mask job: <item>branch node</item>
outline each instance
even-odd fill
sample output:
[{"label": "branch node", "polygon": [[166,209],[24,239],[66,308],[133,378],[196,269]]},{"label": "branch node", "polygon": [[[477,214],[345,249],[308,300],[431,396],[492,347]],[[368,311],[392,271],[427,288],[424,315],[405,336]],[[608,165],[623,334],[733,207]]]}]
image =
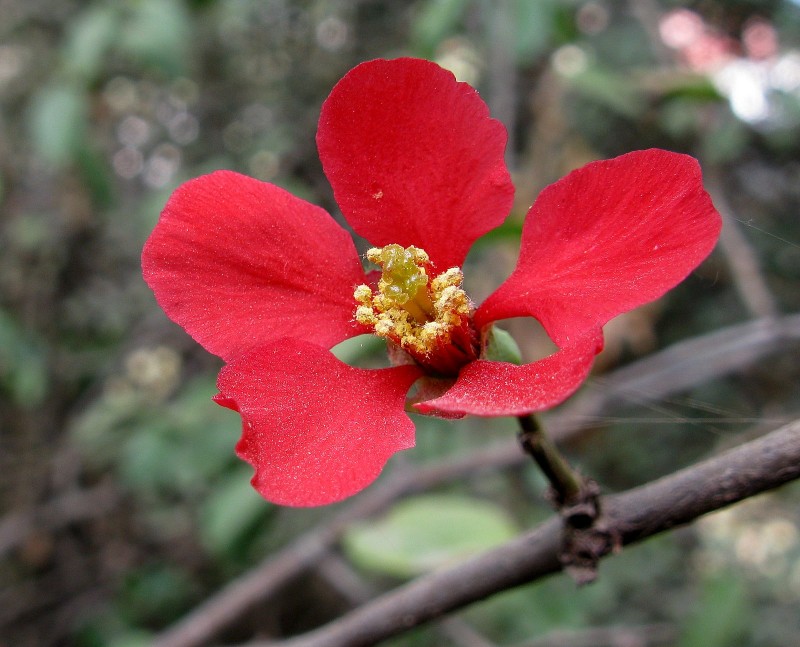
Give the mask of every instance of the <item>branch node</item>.
[{"label": "branch node", "polygon": [[580,491],[570,500],[557,503],[560,517],[563,521],[561,547],[559,553],[559,561],[567,572],[577,584],[582,585],[593,582],[597,576],[597,567],[601,558],[610,552],[618,552],[623,544],[621,538],[604,519],[601,506],[600,489],[597,483],[592,479],[582,478]]},{"label": "branch node", "polygon": [[558,512],[562,522],[562,539],[558,556],[560,563],[579,585],[594,581],[597,576],[597,565],[602,557],[613,550],[618,550],[621,545],[621,539],[609,530],[610,525],[602,521],[599,485],[593,480],[585,477],[571,467],[548,437],[537,419],[531,415],[519,417],[520,427],[519,440],[524,451],[534,459],[550,483],[546,496]]}]

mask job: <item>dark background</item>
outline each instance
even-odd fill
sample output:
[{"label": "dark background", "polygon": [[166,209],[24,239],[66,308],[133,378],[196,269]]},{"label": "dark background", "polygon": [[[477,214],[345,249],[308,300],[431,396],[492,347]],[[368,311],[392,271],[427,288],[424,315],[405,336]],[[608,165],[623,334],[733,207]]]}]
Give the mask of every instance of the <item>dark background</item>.
[{"label": "dark background", "polygon": [[[707,263],[668,296],[607,326],[608,346],[587,389],[603,390],[605,373],[679,341],[756,319],[800,310],[800,5],[784,1],[392,0],[166,0],[75,1],[0,0],[0,647],[143,645],[226,583],[348,504],[313,510],[279,509],[249,490],[250,470],[233,456],[240,419],[210,402],[219,364],[162,314],[140,276],[139,252],[172,188],[211,169],[230,168],[278,184],[338,215],[313,143],[320,105],[336,81],[356,63],[372,58],[411,55],[434,59],[477,87],[511,134],[508,157],[517,188],[517,204],[506,225],[481,241],[467,263],[467,290],[480,300],[511,271],[523,215],[540,188],[589,161],[656,145],[700,158],[709,190],[726,219],[726,237]],[[699,647],[800,645],[800,538],[796,486],[752,501],[630,550],[602,564],[600,582],[579,590],[563,577],[496,597],[459,615],[458,625],[496,645],[518,645],[540,636],[580,636],[596,627],[630,628],[638,643]],[[217,639],[226,643],[299,632],[348,608],[347,577],[377,591],[461,553],[466,536],[477,550],[551,515],[533,466],[459,480],[437,490],[449,499],[407,500],[405,515],[352,528],[336,551],[338,571],[310,569]],[[768,354],[671,397],[642,405],[634,396],[608,414],[583,420],[584,432],[569,445],[570,457],[610,492],[632,487],[797,417],[800,408],[798,344],[776,342]],[[470,420],[452,423],[418,417],[418,446],[389,464],[429,464],[514,435],[510,421]],[[456,633],[424,628],[391,643],[398,645],[475,645]],[[538,352],[534,326],[511,325],[528,356]],[[372,346],[341,349],[348,361],[371,361]],[[477,518],[455,521],[444,513],[475,510]]]}]

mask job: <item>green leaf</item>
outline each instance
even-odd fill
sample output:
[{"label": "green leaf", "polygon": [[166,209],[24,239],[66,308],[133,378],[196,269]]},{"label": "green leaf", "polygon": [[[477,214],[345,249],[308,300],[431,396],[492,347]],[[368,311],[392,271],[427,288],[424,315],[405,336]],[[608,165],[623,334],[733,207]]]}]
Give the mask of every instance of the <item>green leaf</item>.
[{"label": "green leaf", "polygon": [[429,0],[423,3],[420,11],[411,28],[412,40],[423,53],[430,55],[444,38],[451,34],[456,28],[467,5],[466,0]]},{"label": "green leaf", "polygon": [[447,495],[426,495],[407,500],[397,504],[384,518],[376,522],[354,526],[344,535],[344,547],[351,559],[360,567],[389,575],[406,578],[449,565],[505,542],[516,534],[515,526],[505,511],[491,503],[461,496]]},{"label": "green leaf", "polygon": [[119,26],[119,16],[118,7],[112,4],[98,4],[93,5],[68,25],[68,30],[62,58],[66,65],[68,71],[85,81],[92,81],[97,77],[106,60],[106,55],[117,37]]},{"label": "green leaf", "polygon": [[75,154],[75,159],[86,187],[90,191],[93,203],[100,207],[110,207],[114,201],[114,195],[113,180],[109,165],[103,155],[89,146],[88,142],[83,142]]},{"label": "green leaf", "polygon": [[252,468],[242,465],[231,471],[224,480],[215,484],[213,492],[204,504],[200,520],[200,532],[204,544],[213,554],[222,554],[231,553],[246,535],[272,508],[255,491],[250,484]]},{"label": "green leaf", "polygon": [[162,488],[169,488],[182,466],[180,448],[167,434],[168,429],[143,426],[124,443],[120,473],[121,478],[126,486],[139,493],[146,493]]},{"label": "green leaf", "polygon": [[58,167],[71,162],[86,135],[87,123],[87,107],[85,94],[74,86],[62,83],[54,83],[42,88],[33,96],[29,116],[29,126],[33,144],[38,154],[48,162]]},{"label": "green leaf", "polygon": [[514,45],[517,61],[529,61],[544,51],[551,42],[554,30],[556,11],[558,7],[557,2],[553,0],[538,0],[534,2],[527,0],[514,0],[513,7],[515,29],[514,33],[515,39]]},{"label": "green leaf", "polygon": [[749,624],[749,607],[743,579],[739,574],[733,572],[715,574],[705,581],[700,601],[694,608],[694,612],[684,625],[684,631],[679,643],[680,647],[725,647],[739,644],[745,629]]},{"label": "green leaf", "polygon": [[726,164],[740,157],[750,141],[750,132],[747,126],[737,119],[731,113],[725,112],[715,121],[714,125],[701,134],[701,142],[702,158],[705,163]]},{"label": "green leaf", "polygon": [[151,564],[140,569],[127,574],[119,598],[124,613],[134,621],[164,623],[184,609],[192,590],[191,581],[187,573],[178,567],[168,564]]},{"label": "green leaf", "polygon": [[624,76],[598,67],[592,67],[574,76],[569,79],[575,89],[588,98],[627,118],[638,119],[647,106],[644,95],[637,86]]},{"label": "green leaf", "polygon": [[0,391],[8,391],[13,402],[22,408],[31,409],[39,405],[46,397],[49,386],[49,381],[46,348],[42,342],[24,330],[12,317],[0,309]]},{"label": "green leaf", "polygon": [[147,647],[153,643],[153,635],[147,631],[141,630],[129,630],[113,636],[110,642],[106,643],[108,647]]},{"label": "green leaf", "polygon": [[190,33],[190,19],[183,4],[175,0],[141,0],[129,3],[131,12],[123,26],[119,44],[121,50],[142,63],[159,68],[170,75],[176,76],[185,72]]}]

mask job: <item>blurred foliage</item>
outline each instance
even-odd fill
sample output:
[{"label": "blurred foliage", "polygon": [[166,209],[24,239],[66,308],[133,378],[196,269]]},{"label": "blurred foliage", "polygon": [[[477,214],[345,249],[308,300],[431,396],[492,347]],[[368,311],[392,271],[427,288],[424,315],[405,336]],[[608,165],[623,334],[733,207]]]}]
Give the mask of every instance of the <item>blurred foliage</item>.
[{"label": "blurred foliage", "polygon": [[[452,0],[45,0],[0,0],[0,448],[0,501],[5,525],[62,495],[109,487],[119,499],[112,509],[27,534],[0,558],[0,634],[7,645],[141,645],[230,580],[337,510],[281,510],[262,501],[249,486],[250,468],[234,458],[239,418],[211,403],[218,364],[161,313],[140,277],[139,252],[170,191],[183,180],[222,167],[271,181],[339,215],[316,155],[314,136],[319,107],[335,82],[354,65],[369,58],[414,55],[432,58],[478,88],[510,132],[509,158],[517,186],[517,204],[507,223],[481,241],[468,260],[468,290],[480,300],[512,270],[524,212],[543,186],[587,161],[655,145],[699,156],[761,265],[764,279],[781,312],[800,311],[800,7],[792,1]],[[459,615],[496,644],[520,643],[556,630],[672,623],[680,646],[789,646],[800,636],[800,538],[795,487],[630,550],[603,563],[599,583],[578,590],[564,577],[505,593]],[[586,431],[571,448],[571,457],[608,490],[624,489],[672,471],[756,429],[776,426],[800,411],[796,347],[766,363],[652,405],[629,401],[610,417],[586,421]],[[492,543],[549,515],[539,474],[530,468],[467,478],[431,495],[400,502],[382,518],[352,527],[344,544],[354,569],[377,589],[429,566],[426,555],[445,557]],[[601,372],[673,342],[750,318],[721,251],[664,300],[609,325]],[[307,629],[349,607],[341,592],[312,573],[239,622],[222,641]],[[513,435],[513,420],[443,422],[418,417],[418,446],[389,463],[427,464]],[[340,357],[359,366],[380,363],[380,342],[358,338],[336,348]],[[528,359],[542,351],[532,325],[508,327]],[[444,644],[436,629],[422,629],[390,642],[399,646]],[[587,388],[604,388],[601,374]]]},{"label": "blurred foliage", "polygon": [[514,524],[505,511],[492,502],[482,502],[474,498],[451,495],[425,495],[408,499],[397,504],[384,518],[355,524],[344,534],[343,545],[349,556],[357,566],[401,578],[408,578],[451,565],[508,541],[516,535]]}]

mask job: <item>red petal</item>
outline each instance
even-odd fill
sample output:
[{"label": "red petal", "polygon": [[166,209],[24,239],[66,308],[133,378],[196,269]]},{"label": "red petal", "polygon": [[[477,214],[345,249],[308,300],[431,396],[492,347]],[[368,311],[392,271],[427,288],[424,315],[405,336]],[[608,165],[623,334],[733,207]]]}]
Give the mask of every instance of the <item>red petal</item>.
[{"label": "red petal", "polygon": [[500,319],[529,315],[539,320],[557,345],[562,346],[624,312],[655,299],[683,280],[711,251],[719,235],[721,220],[702,184],[699,163],[689,156],[655,149],[630,153],[614,159],[588,164],[543,190],[525,219],[518,267],[500,288],[486,300],[475,315],[479,327]]},{"label": "red petal", "polygon": [[252,481],[254,488],[266,499],[283,505],[310,506],[332,503],[356,493],[375,480],[392,453],[414,446],[414,425],[404,411],[405,394],[421,372],[414,366],[369,370],[354,368],[342,363],[326,350],[309,343],[287,339],[266,347],[260,347],[234,360],[222,369],[217,384],[221,394],[214,400],[241,413],[243,424],[242,436],[236,448],[238,456],[252,464],[256,471]]},{"label": "red petal", "polygon": [[603,341],[601,332],[596,330],[573,346],[566,347],[543,359],[523,366],[502,362],[479,360],[468,365],[462,370],[454,386],[439,398],[415,405],[422,413],[468,414],[482,416],[517,416],[554,407],[575,392],[588,375],[595,356],[602,349]]},{"label": "red petal", "polygon": [[273,185],[224,170],[182,184],[171,197],[142,253],[143,274],[164,311],[209,351],[227,360],[253,347],[288,335],[329,347],[358,332],[352,321],[354,308],[353,287],[365,280],[358,255],[349,235],[322,209],[310,204]]},{"label": "red petal", "polygon": [[471,245],[480,236],[502,223],[511,208],[514,189],[503,158],[507,136],[503,124],[490,118],[488,108],[475,90],[465,83],[457,83],[451,73],[426,60],[406,59],[368,61],[351,70],[334,88],[321,110],[317,142],[323,166],[343,213],[356,232],[378,247],[393,243],[423,247],[439,270],[462,264]]}]

